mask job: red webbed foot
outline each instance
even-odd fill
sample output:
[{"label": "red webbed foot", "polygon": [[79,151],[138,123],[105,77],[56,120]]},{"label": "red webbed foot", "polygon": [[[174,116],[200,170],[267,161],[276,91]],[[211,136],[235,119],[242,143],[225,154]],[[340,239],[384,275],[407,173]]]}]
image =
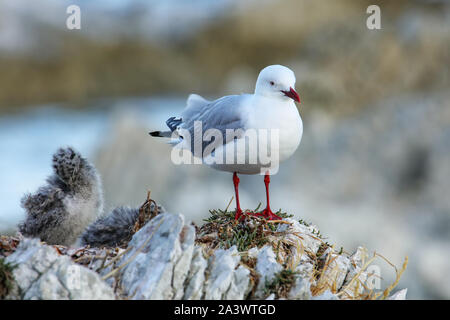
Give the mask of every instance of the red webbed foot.
[{"label": "red webbed foot", "polygon": [[255,214],[255,216],[263,217],[267,219],[268,220],[282,220],[282,217],[278,216],[279,215],[274,214],[270,208],[267,208],[262,211],[258,213]]}]

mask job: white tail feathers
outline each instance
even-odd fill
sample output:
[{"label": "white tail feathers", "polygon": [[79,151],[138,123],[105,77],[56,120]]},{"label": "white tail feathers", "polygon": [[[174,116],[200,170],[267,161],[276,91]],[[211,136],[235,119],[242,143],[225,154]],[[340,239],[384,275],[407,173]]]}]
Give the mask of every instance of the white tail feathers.
[{"label": "white tail feathers", "polygon": [[190,94],[187,100],[187,104],[186,108],[196,107],[197,106],[202,106],[209,103],[210,102],[199,95],[195,94]]}]

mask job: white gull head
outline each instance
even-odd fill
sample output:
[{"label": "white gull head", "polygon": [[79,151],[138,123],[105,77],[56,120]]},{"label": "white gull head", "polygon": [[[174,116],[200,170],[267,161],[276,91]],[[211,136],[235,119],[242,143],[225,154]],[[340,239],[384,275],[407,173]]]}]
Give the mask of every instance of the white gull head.
[{"label": "white gull head", "polygon": [[264,96],[264,97],[280,99],[281,100],[292,99],[295,101],[300,102],[300,99],[298,95],[295,91],[295,84],[296,80],[294,72],[290,69],[284,66],[278,65],[272,65],[261,70],[257,79],[255,90],[255,95]]}]

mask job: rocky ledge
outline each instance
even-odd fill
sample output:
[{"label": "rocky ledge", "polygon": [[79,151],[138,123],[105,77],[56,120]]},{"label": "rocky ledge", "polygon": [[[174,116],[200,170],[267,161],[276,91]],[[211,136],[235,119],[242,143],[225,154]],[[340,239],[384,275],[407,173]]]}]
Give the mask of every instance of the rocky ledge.
[{"label": "rocky ledge", "polygon": [[161,213],[144,225],[133,236],[129,242],[121,247],[92,248],[88,247],[72,248],[45,244],[36,239],[14,239],[3,237],[0,243],[0,293],[7,299],[387,299],[406,299],[406,289],[391,293],[406,265],[397,273],[397,280],[385,290],[371,288],[371,283],[375,275],[370,273],[370,265],[376,255],[370,257],[366,249],[359,247],[352,255],[337,249],[323,240],[317,228],[302,221],[297,221],[285,215],[283,220],[272,221],[250,216],[239,222],[235,221],[231,212],[215,211],[201,228],[186,223],[182,214]]}]

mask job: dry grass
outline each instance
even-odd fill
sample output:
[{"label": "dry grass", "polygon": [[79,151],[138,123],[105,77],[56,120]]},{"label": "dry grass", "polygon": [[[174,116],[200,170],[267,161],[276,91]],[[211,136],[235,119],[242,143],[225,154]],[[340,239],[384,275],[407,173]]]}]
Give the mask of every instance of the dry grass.
[{"label": "dry grass", "polygon": [[1,237],[0,235],[0,257],[6,257],[13,253],[16,249],[20,242],[20,238],[12,236],[6,236],[2,235]]}]

